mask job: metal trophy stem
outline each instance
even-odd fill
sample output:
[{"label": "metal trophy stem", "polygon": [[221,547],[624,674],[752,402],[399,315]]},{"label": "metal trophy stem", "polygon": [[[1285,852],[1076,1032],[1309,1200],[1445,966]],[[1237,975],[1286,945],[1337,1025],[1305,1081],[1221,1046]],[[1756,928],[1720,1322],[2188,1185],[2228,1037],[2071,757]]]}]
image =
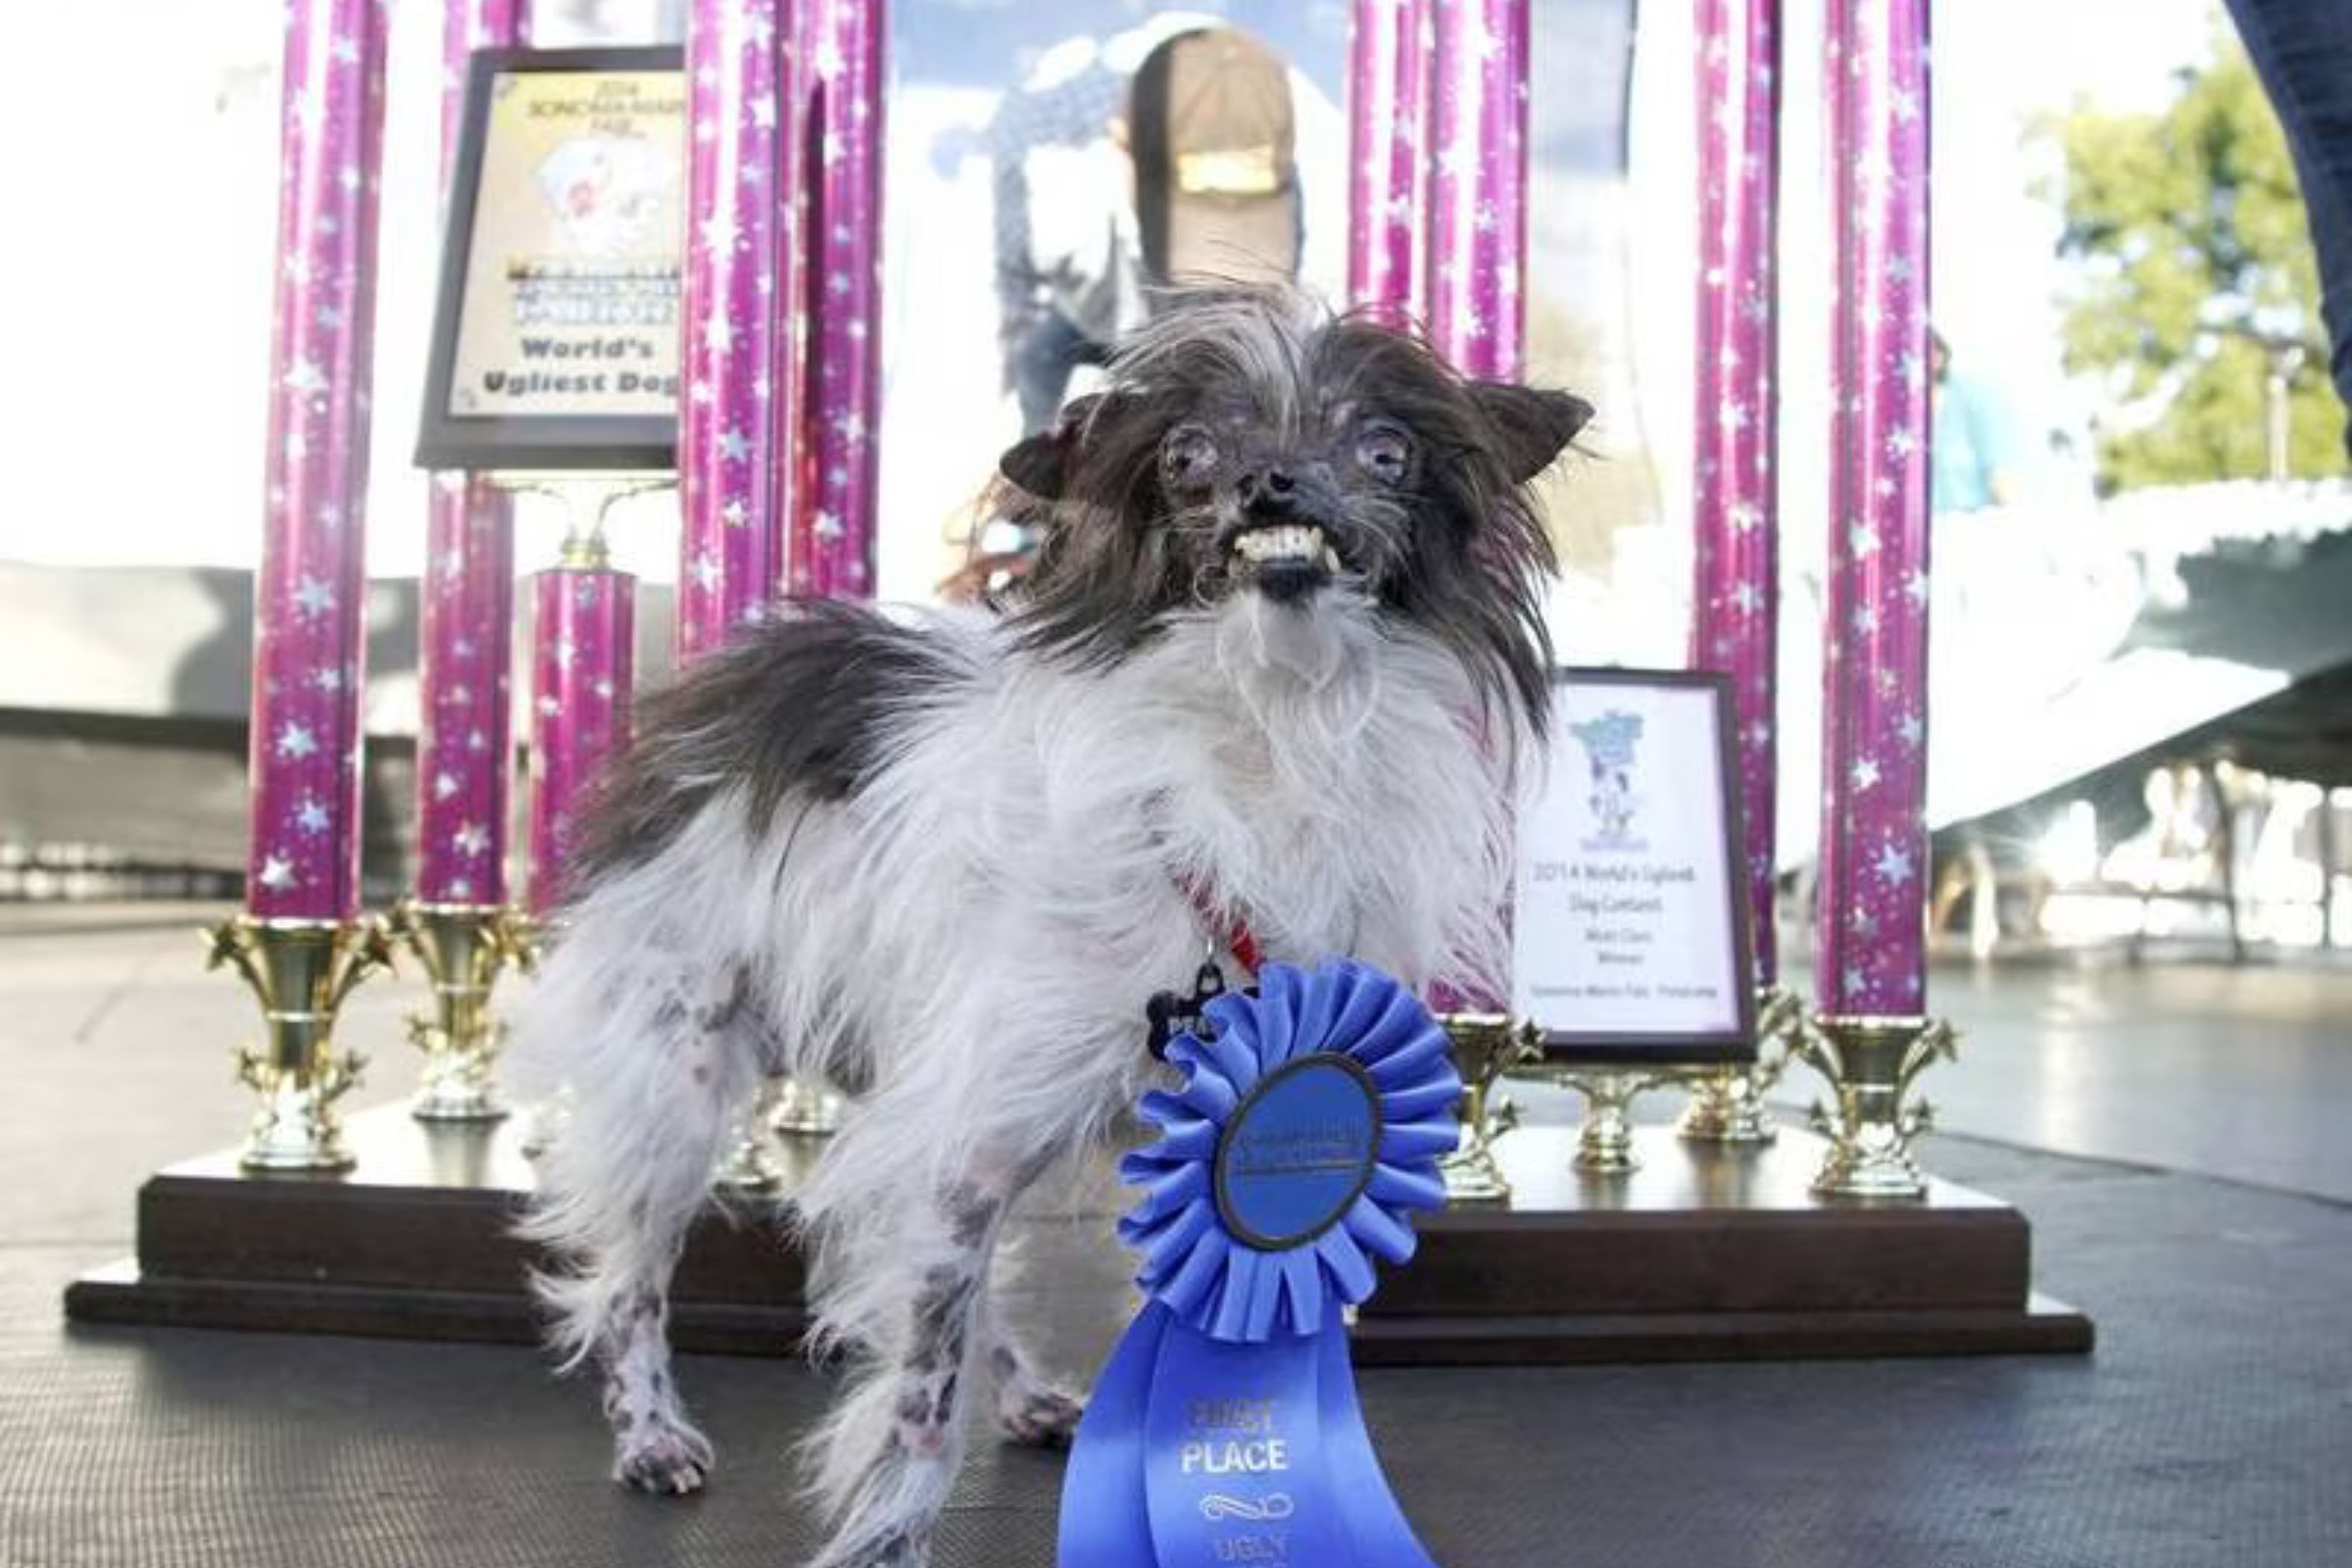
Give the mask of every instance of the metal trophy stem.
[{"label": "metal trophy stem", "polygon": [[1512,1193],[1492,1149],[1495,1138],[1517,1122],[1516,1107],[1494,1102],[1493,1091],[1503,1074],[1541,1057],[1540,1037],[1532,1025],[1515,1026],[1506,1014],[1447,1013],[1438,1019],[1451,1043],[1457,1072],[1464,1086],[1457,1149],[1439,1162],[1449,1201],[1506,1201]]},{"label": "metal trophy stem", "polygon": [[1956,1035],[1948,1021],[1918,1016],[1820,1015],[1791,1037],[1791,1051],[1828,1079],[1837,1097],[1835,1113],[1817,1101],[1811,1110],[1812,1125],[1832,1139],[1831,1150],[1812,1185],[1822,1195],[1868,1199],[1918,1199],[1927,1193],[1926,1179],[1911,1156],[1911,1139],[1933,1125],[1933,1109],[1926,1102],[1909,1100],[1914,1081],[1935,1061],[1956,1056]]},{"label": "metal trophy stem", "polygon": [[770,1130],[780,1135],[828,1136],[839,1129],[843,1102],[839,1095],[817,1083],[787,1077],[775,1081],[771,1109],[766,1122]]},{"label": "metal trophy stem", "polygon": [[357,1082],[365,1060],[355,1054],[335,1054],[332,1036],[336,1013],[351,989],[379,968],[390,968],[390,952],[381,929],[371,921],[270,918],[241,913],[208,929],[211,968],[232,963],[262,1004],[266,1045],[242,1048],[237,1054],[239,1078],[262,1097],[240,1164],[256,1171],[341,1171],[355,1162],[343,1142],[332,1102]]},{"label": "metal trophy stem", "polygon": [[490,1011],[491,993],[503,966],[521,959],[524,945],[510,911],[502,907],[422,904],[410,898],[394,906],[389,932],[418,957],[431,984],[432,1011],[410,1016],[410,1040],[426,1054],[421,1087],[412,1106],[412,1116],[426,1122],[481,1123],[504,1119],[509,1110],[495,1089],[491,1069],[505,1027]]},{"label": "metal trophy stem", "polygon": [[1757,1058],[1746,1066],[1715,1065],[1690,1070],[1682,1080],[1692,1096],[1677,1125],[1680,1137],[1692,1142],[1732,1146],[1752,1146],[1772,1143],[1778,1135],[1763,1100],[1784,1074],[1794,1049],[1791,1042],[1802,1021],[1802,1004],[1795,994],[1777,985],[1760,988],[1757,1008]]},{"label": "metal trophy stem", "polygon": [[1579,1130],[1579,1142],[1573,1164],[1581,1171],[1600,1175],[1626,1175],[1641,1167],[1635,1155],[1630,1104],[1638,1095],[1671,1080],[1672,1072],[1607,1067],[1594,1069],[1559,1071],[1554,1076],[1558,1082],[1586,1097],[1587,1115]]},{"label": "metal trophy stem", "polygon": [[713,1176],[713,1185],[726,1193],[751,1196],[771,1194],[783,1185],[783,1170],[775,1152],[770,1124],[784,1080],[766,1079],[752,1102],[737,1116]]}]

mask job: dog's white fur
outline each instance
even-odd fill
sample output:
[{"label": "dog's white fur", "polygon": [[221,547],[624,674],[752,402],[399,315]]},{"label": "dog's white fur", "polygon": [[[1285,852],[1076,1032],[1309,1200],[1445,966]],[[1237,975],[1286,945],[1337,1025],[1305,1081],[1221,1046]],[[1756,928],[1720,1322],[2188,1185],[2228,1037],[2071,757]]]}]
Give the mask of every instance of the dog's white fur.
[{"label": "dog's white fur", "polygon": [[[1439,975],[1493,977],[1507,789],[1497,775],[1498,749],[1463,727],[1480,706],[1456,661],[1434,644],[1378,623],[1362,600],[1340,589],[1299,610],[1245,594],[1183,621],[1152,647],[1109,671],[1084,671],[1011,648],[1002,625],[974,613],[933,616],[927,628],[980,674],[956,704],[903,713],[888,766],[848,802],[790,804],[766,834],[746,839],[739,810],[709,808],[660,857],[588,892],[542,974],[516,1045],[520,1062],[570,1088],[565,1129],[544,1157],[536,1235],[593,1265],[551,1286],[569,1349],[660,1337],[632,1308],[662,1288],[684,1226],[703,1201],[723,1130],[765,1071],[821,1076],[846,1054],[867,1054],[874,1073],[797,1205],[826,1244],[822,1331],[894,1364],[925,1274],[943,1261],[940,1198],[973,1175],[1009,1193],[1040,1162],[1092,1144],[1150,1075],[1140,1005],[1152,990],[1185,984],[1204,955],[1203,924],[1186,886],[1204,887],[1247,915],[1272,956],[1354,955],[1416,986]],[[914,1499],[858,1495],[903,1391],[874,1376],[845,1401],[822,1451],[824,1494],[837,1509],[895,1517]],[[726,993],[738,957],[754,965],[767,1016],[714,1040],[691,1024]],[[705,1452],[673,1399],[640,1420],[641,1443]],[[896,1489],[943,1495],[952,1466],[943,1458]],[[650,1365],[621,1381],[649,1402]],[[760,1060],[760,1039],[790,1043],[781,1059]]]}]

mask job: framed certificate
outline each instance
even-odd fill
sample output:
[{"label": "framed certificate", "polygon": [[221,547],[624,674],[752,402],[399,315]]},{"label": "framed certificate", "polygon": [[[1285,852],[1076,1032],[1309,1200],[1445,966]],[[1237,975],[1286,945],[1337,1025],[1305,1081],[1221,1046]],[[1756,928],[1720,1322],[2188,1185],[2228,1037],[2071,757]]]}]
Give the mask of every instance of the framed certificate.
[{"label": "framed certificate", "polygon": [[678,391],[687,105],[681,52],[673,47],[555,51],[488,50],[473,56],[445,228],[441,277],[416,461],[437,469],[594,468],[663,469],[674,466]]},{"label": "framed certificate", "polygon": [[1742,1062],[1755,1055],[1755,1001],[1730,683],[1716,673],[1597,668],[1555,672],[1546,775],[1519,814],[1513,899],[1513,1014],[1540,1027],[1548,1052],[1588,1060]]}]

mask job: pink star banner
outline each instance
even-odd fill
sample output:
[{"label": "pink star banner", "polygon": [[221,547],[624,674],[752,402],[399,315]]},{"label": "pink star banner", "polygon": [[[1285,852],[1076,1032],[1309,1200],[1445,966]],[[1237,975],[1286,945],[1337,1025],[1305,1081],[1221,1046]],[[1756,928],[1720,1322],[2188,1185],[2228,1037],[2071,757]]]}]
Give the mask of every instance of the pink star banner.
[{"label": "pink star banner", "polygon": [[808,0],[808,24],[802,62],[817,157],[808,216],[809,257],[808,467],[807,488],[793,518],[788,576],[793,593],[821,597],[866,597],[872,593],[878,486],[877,442],[881,410],[881,260],[886,7],[866,0]]},{"label": "pink star banner", "polygon": [[1426,0],[1356,0],[1351,10],[1347,101],[1350,131],[1348,271],[1348,290],[1350,303],[1395,325],[1417,323],[1426,312],[1419,268],[1425,172],[1421,148],[1428,120],[1425,90],[1434,32]]},{"label": "pink star banner", "polygon": [[634,665],[634,577],[605,567],[565,566],[538,573],[533,580],[535,645],[531,737],[529,912],[540,917],[551,913],[563,904],[576,813],[608,758],[627,745]]},{"label": "pink star banner", "polygon": [[1698,180],[1694,566],[1691,664],[1728,673],[1734,684],[1747,876],[1759,983],[1777,978],[1774,907],[1778,596],[1778,516],[1773,457],[1777,447],[1777,247],[1780,6],[1777,0],[1696,0]]},{"label": "pink star banner", "polygon": [[1466,374],[1506,379],[1518,377],[1523,359],[1526,224],[1529,13],[1526,0],[1447,0],[1433,4],[1434,27],[1430,88],[1435,128],[1429,178],[1427,283],[1430,337],[1438,352]]},{"label": "pink star banner", "polygon": [[1930,856],[1925,822],[1929,581],[1929,115],[1928,0],[1830,0],[1827,71],[1837,261],[1832,377],[1831,512],[1825,619],[1824,814],[1819,887],[1817,1001],[1824,1012],[1916,1016],[1925,1006],[1924,885]]},{"label": "pink star banner", "polygon": [[[427,545],[420,607],[420,726],[416,774],[417,898],[422,904],[495,906],[506,900],[514,565],[510,499],[481,475],[435,474],[428,493]],[[446,11],[441,104],[442,191],[446,200],[462,114],[468,61],[477,49],[517,46],[527,41],[527,7],[518,0],[452,0]],[[478,854],[459,848],[480,841]]]},{"label": "pink star banner", "polygon": [[793,0],[697,0],[688,21],[689,120],[689,231],[684,299],[688,398],[681,412],[679,462],[683,523],[675,644],[681,665],[716,647],[738,626],[761,613],[782,585],[795,418],[793,274],[786,259],[793,237],[799,141],[792,81],[800,6]]},{"label": "pink star banner", "polygon": [[359,899],[365,566],[364,534],[385,50],[385,14],[380,0],[290,0],[284,11],[280,195],[263,553],[256,583],[255,662],[250,718],[248,910],[259,918],[340,920],[356,914]]}]

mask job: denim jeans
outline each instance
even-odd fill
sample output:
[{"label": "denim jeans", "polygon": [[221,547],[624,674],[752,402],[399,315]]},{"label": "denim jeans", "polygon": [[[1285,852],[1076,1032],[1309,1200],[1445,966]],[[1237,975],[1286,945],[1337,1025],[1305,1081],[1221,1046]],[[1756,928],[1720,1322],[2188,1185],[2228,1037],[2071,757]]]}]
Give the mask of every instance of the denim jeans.
[{"label": "denim jeans", "polygon": [[2352,408],[2352,0],[2227,0],[2255,68],[2284,127],[2303,192],[2323,295],[2322,310],[2331,344],[2331,375],[2342,402]]}]

